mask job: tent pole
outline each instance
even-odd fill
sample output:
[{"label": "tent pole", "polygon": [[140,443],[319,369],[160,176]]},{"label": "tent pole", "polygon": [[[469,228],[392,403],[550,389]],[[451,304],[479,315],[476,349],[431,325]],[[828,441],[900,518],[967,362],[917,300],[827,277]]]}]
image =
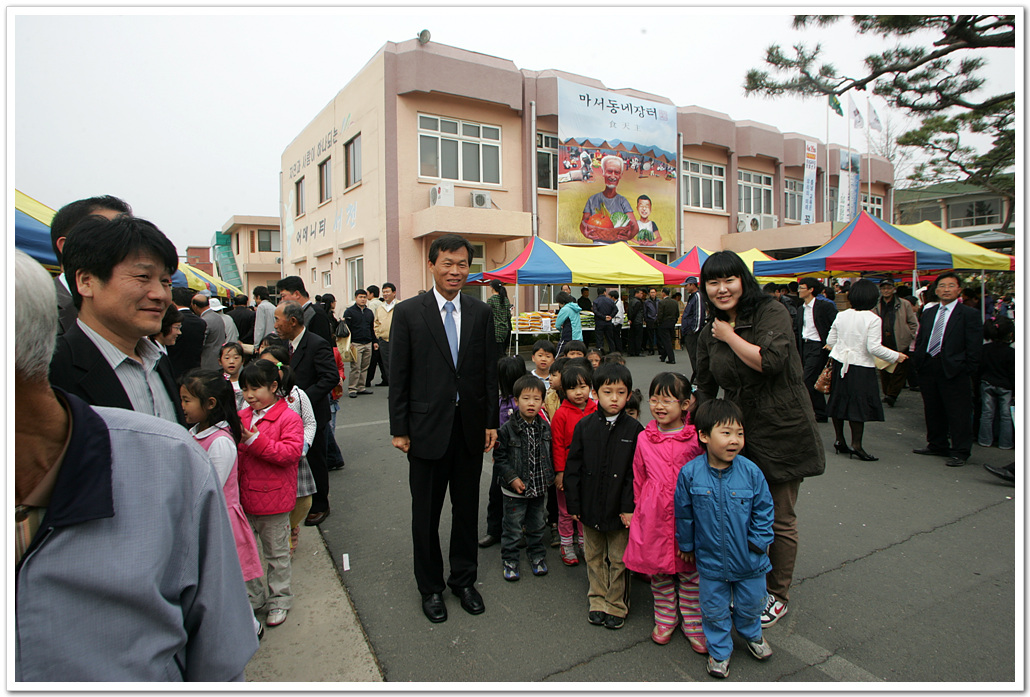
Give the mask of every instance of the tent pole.
[{"label": "tent pole", "polygon": [[985,287],[986,285],[985,270],[981,269],[981,300],[982,322],[986,322],[986,296]]}]

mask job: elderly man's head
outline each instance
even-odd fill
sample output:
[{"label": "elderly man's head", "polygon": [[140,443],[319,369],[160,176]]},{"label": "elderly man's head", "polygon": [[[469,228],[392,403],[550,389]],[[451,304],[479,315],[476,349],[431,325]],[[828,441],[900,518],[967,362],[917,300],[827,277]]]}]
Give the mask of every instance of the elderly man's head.
[{"label": "elderly man's head", "polygon": [[623,161],[618,155],[608,155],[601,159],[601,166],[606,188],[608,190],[614,191],[617,187],[622,177],[624,165]]},{"label": "elderly man's head", "polygon": [[287,340],[292,340],[298,336],[304,327],[303,314],[302,307],[297,303],[292,301],[288,301],[279,304],[276,308],[274,314],[274,324],[276,332],[279,336]]},{"label": "elderly man's head", "polygon": [[47,383],[49,363],[54,349],[58,320],[58,313],[55,289],[49,274],[41,265],[21,250],[15,250],[15,374],[19,381]]},{"label": "elderly man's head", "polygon": [[126,215],[122,215],[110,220],[101,216],[89,216],[76,225],[68,235],[63,250],[64,270],[74,303],[79,310],[79,319],[116,344],[135,345],[136,341],[159,331],[166,310],[171,301],[171,276],[179,265],[175,246],[156,226],[145,220]]}]

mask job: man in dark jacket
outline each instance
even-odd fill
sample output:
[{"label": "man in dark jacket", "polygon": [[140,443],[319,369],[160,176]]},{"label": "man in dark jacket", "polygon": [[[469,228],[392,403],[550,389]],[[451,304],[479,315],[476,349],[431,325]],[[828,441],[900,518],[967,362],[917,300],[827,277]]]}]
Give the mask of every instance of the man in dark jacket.
[{"label": "man in dark jacket", "polygon": [[305,329],[321,337],[331,346],[335,344],[328,316],[325,310],[320,304],[312,302],[307,292],[302,279],[298,276],[288,276],[279,280],[276,285],[280,295],[280,302],[295,302],[302,307]]},{"label": "man in dark jacket", "polygon": [[343,318],[351,333],[351,343],[358,361],[351,363],[348,393],[349,398],[355,398],[360,394],[373,394],[372,390],[367,387],[367,373],[370,363],[375,339],[373,327],[374,323],[374,314],[367,307],[368,296],[366,290],[359,288],[355,293],[355,304],[345,310]]},{"label": "man in dark jacket", "polygon": [[239,334],[239,341],[244,344],[254,344],[254,329],[256,316],[254,311],[247,307],[247,295],[236,295],[233,299],[234,309],[227,314],[232,320],[236,326]]},{"label": "man in dark jacket", "polygon": [[671,297],[668,287],[661,289],[662,298],[658,305],[657,328],[658,347],[660,361],[672,365],[676,363],[674,348],[674,338],[675,326],[680,315],[679,306],[676,300]]},{"label": "man in dark jacket", "polygon": [[195,291],[186,287],[172,288],[172,300],[183,316],[180,336],[174,344],[167,347],[168,356],[171,362],[175,376],[180,377],[190,370],[200,367],[207,327],[207,323],[192,310],[191,303]]},{"label": "man in dark jacket", "polygon": [[644,296],[643,290],[638,288],[634,292],[633,297],[629,300],[627,310],[627,317],[629,321],[629,356],[639,356],[641,352],[645,317],[643,300]]},{"label": "man in dark jacket", "polygon": [[819,302],[816,298],[826,288],[819,280],[811,277],[800,279],[798,289],[803,305],[798,311],[795,323],[796,339],[803,366],[803,382],[807,389],[818,422],[827,422],[825,395],[813,388],[827,362],[830,351],[824,350],[829,330],[837,313],[836,306],[830,302]]},{"label": "man in dark jacket", "polygon": [[645,312],[645,322],[646,330],[645,335],[644,348],[648,350],[649,355],[653,356],[657,347],[657,339],[656,335],[657,329],[658,303],[657,292],[655,288],[650,288],[647,297],[644,302]]},{"label": "man in dark jacket", "polygon": [[682,315],[680,332],[691,363],[691,382],[695,382],[696,374],[698,336],[705,323],[706,315],[704,301],[699,291],[698,278],[691,276],[686,281],[688,293],[688,299]]},{"label": "man in dark jacket", "polygon": [[581,290],[581,297],[577,301],[582,311],[586,311],[588,312],[592,310],[592,303],[589,297],[589,289],[584,286]]},{"label": "man in dark jacket", "polygon": [[617,350],[614,328],[612,321],[617,313],[617,308],[614,301],[608,297],[603,288],[598,288],[598,296],[592,305],[595,318],[595,341],[597,349],[603,354],[605,350],[605,339],[607,339],[609,352]]},{"label": "man in dark jacket", "polygon": [[588,593],[589,608],[588,622],[617,630],[623,626],[628,609],[628,573],[622,559],[628,540],[628,530],[634,510],[633,461],[637,437],[643,428],[639,421],[626,415],[624,409],[632,388],[632,375],[624,365],[604,362],[593,374],[593,387],[598,396],[598,410],[581,418],[575,427],[564,473],[563,485],[568,513],[581,522],[585,538],[584,552],[590,586]]}]

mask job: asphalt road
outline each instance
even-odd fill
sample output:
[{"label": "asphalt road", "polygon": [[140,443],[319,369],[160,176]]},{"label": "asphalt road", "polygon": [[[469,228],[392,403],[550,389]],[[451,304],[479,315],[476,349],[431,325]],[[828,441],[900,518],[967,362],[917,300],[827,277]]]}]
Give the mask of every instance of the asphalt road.
[{"label": "asphalt road", "polygon": [[[1002,465],[1015,460],[1015,452],[975,447],[969,466],[947,469],[942,458],[913,455],[911,449],[925,445],[921,395],[905,390],[895,408],[886,410],[887,422],[866,425],[865,449],[881,460],[867,463],[832,454],[832,424],[819,424],[828,453],[826,474],[805,480],[798,499],[800,546],[789,613],[765,633],[775,654],[763,664],[753,660],[738,637],[728,681],[859,682],[1011,682],[1024,679],[1016,653],[1016,526],[1023,513],[1016,504],[1016,489],[982,470],[980,462]],[[445,595],[450,620],[434,626],[423,617],[412,573],[407,458],[390,446],[386,388],[376,388],[374,395],[342,400],[336,432],[348,465],[330,476],[332,514],[320,529],[387,681],[555,681],[568,682],[655,681],[659,682],[708,681],[703,657],[694,654],[681,634],[664,647],[650,641],[653,618],[649,585],[634,581],[629,616],[623,629],[614,631],[587,624],[586,567],[565,567],[549,547],[550,574],[509,583],[502,579],[499,545],[479,552],[479,587],[487,612],[473,617],[462,611],[454,595]],[[651,378],[665,367],[654,356],[627,359],[637,385],[646,395]],[[483,474],[480,530],[484,527],[488,477]],[[446,545],[450,519],[446,504],[440,534]],[[690,368],[684,353],[679,352],[678,370]],[[342,569],[342,555],[348,555],[349,570]]]}]

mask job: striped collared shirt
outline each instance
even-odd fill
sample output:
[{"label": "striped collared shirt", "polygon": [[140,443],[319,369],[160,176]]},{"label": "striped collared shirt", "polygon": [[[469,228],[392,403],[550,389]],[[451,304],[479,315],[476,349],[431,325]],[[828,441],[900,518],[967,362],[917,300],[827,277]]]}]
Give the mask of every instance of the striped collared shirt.
[{"label": "striped collared shirt", "polygon": [[133,410],[159,417],[174,423],[178,421],[171,395],[167,391],[156,369],[162,354],[156,346],[146,338],[141,338],[136,345],[136,351],[140,361],[135,360],[124,353],[102,336],[79,319],[78,324],[99,350],[114,371],[133,406]]}]

